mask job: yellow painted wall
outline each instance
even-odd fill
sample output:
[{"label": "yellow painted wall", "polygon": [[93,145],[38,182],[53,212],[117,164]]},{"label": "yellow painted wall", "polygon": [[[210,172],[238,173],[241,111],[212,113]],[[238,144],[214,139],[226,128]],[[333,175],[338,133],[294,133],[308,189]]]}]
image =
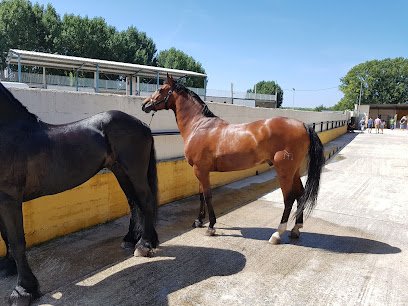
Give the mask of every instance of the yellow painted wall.
[{"label": "yellow painted wall", "polygon": [[[33,245],[89,227],[109,221],[125,215],[129,212],[126,198],[112,173],[98,174],[80,186],[56,195],[46,196],[24,203],[23,208],[25,235],[28,247]],[[162,204],[193,195],[198,193],[198,182],[193,173],[191,166],[183,159],[159,162],[158,165],[159,189],[159,202]],[[211,175],[212,186],[218,186],[250,176],[255,175],[257,171],[265,171],[270,167],[265,165],[260,166],[247,170],[224,173],[215,173]],[[5,244],[0,238],[0,257],[5,255]]]},{"label": "yellow painted wall", "polygon": [[318,135],[322,143],[325,144],[329,142],[346,133],[347,131],[347,125],[336,128],[318,133]]},{"label": "yellow painted wall", "polygon": [[[115,219],[128,213],[128,207],[126,199],[115,178],[112,173],[103,173],[95,176],[80,186],[56,195],[42,197],[31,201],[25,202],[23,206],[24,224],[27,245],[30,246],[89,227]],[[158,162],[159,192],[159,202],[162,204],[193,195],[198,193],[198,182],[193,173],[191,166],[183,159]],[[255,175],[256,171],[261,172],[268,170],[269,165],[261,165],[247,170],[222,173],[211,173],[211,182],[213,187],[218,186],[247,177]],[[319,133],[321,142],[326,143],[345,133],[346,126]],[[4,242],[0,238],[0,256],[4,256],[5,252]]]}]

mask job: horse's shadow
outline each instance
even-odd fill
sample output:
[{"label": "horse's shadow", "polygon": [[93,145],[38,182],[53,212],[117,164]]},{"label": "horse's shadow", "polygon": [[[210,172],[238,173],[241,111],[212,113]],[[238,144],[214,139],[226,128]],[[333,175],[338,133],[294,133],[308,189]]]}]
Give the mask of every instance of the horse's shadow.
[{"label": "horse's shadow", "polygon": [[[336,253],[387,254],[401,253],[401,249],[390,245],[386,243],[370,239],[350,236],[342,236],[326,234],[306,232],[301,232],[300,238],[296,239],[291,239],[288,232],[286,232],[282,239],[282,243],[288,243],[304,247],[324,250]],[[241,231],[241,235],[231,234],[233,235],[225,234],[220,234],[220,236],[228,236],[241,237],[247,239],[251,239],[268,241],[269,237],[277,230],[272,228],[260,228],[250,227],[246,228],[242,227],[233,227],[229,228],[218,228],[220,229]]]},{"label": "horse's shadow", "polygon": [[[212,248],[180,246],[165,246],[160,248],[157,258],[147,261],[142,259],[143,263],[137,263],[138,259],[128,259],[134,263],[114,273],[109,272],[110,268],[90,276],[87,280],[58,289],[57,293],[45,295],[33,305],[49,304],[54,305],[74,305],[78,304],[93,305],[168,305],[168,295],[181,289],[215,276],[226,276],[238,273],[245,267],[246,261],[245,256],[235,251]],[[98,277],[102,273],[106,273],[106,276]],[[100,281],[94,282],[93,276]]]}]

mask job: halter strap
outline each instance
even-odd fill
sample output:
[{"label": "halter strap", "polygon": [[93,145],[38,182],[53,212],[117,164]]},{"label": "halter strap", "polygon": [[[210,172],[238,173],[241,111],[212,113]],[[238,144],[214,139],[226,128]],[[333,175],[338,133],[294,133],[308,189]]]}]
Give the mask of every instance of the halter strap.
[{"label": "halter strap", "polygon": [[170,96],[173,92],[173,91],[174,90],[170,89],[167,94],[165,98],[161,100],[153,102],[152,105],[154,107],[162,103],[166,104],[165,105],[165,109],[167,110],[169,109],[168,106],[168,100]]}]

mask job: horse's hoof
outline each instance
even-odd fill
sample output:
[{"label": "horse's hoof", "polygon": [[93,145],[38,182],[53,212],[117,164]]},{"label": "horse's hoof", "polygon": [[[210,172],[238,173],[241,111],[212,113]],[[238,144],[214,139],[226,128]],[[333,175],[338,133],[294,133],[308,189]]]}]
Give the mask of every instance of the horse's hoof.
[{"label": "horse's hoof", "polygon": [[131,242],[123,241],[121,244],[121,248],[129,250],[129,249],[132,250],[135,248],[135,244]]},{"label": "horse's hoof", "polygon": [[293,229],[290,234],[290,238],[294,239],[298,239],[300,236],[300,231],[298,230]]},{"label": "horse's hoof", "polygon": [[[10,305],[15,306],[28,306],[34,298],[33,295],[27,292],[26,289],[20,286],[16,286],[9,298],[9,301]],[[39,293],[34,296],[38,296],[41,294]]]},{"label": "horse's hoof", "polygon": [[292,229],[290,234],[290,238],[292,238],[296,239],[300,237],[300,229],[303,228],[303,224],[299,223],[300,224],[296,224],[293,229]]},{"label": "horse's hoof", "polygon": [[203,226],[203,222],[197,219],[193,222],[192,227],[195,228],[202,228]]},{"label": "horse's hoof", "polygon": [[154,255],[154,250],[150,248],[142,246],[137,246],[134,252],[134,256],[137,257],[153,257]]},{"label": "horse's hoof", "polygon": [[281,239],[279,234],[280,233],[276,232],[270,237],[269,242],[270,243],[274,245],[277,245],[281,243]]},{"label": "horse's hoof", "polygon": [[206,235],[209,236],[215,236],[216,229],[214,228],[208,228],[206,232]]}]

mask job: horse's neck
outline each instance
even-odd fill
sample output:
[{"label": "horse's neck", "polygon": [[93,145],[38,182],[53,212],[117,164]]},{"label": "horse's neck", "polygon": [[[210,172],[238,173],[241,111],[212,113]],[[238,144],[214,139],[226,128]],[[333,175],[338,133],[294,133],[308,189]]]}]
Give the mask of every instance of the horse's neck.
[{"label": "horse's neck", "polygon": [[35,123],[39,122],[38,121],[35,115],[32,114],[23,109],[21,110],[13,108],[1,107],[0,105],[0,123],[9,123],[19,121],[29,121]]},{"label": "horse's neck", "polygon": [[203,106],[199,102],[193,101],[179,101],[179,103],[176,103],[176,109],[174,110],[178,126],[183,139],[186,139],[190,134],[193,131],[194,125],[198,124],[205,117],[203,113]]},{"label": "horse's neck", "polygon": [[2,93],[0,97],[0,123],[7,123],[19,121],[31,121],[34,123],[39,121],[36,116],[28,111],[10,92],[7,91]]}]

